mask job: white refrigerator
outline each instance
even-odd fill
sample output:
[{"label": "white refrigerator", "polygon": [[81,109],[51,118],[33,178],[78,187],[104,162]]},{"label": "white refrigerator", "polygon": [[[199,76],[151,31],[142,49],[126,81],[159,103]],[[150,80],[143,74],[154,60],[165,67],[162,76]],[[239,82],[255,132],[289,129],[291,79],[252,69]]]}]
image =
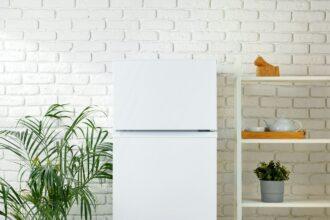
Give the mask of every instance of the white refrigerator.
[{"label": "white refrigerator", "polygon": [[113,63],[112,70],[114,77],[113,83],[114,105],[114,135],[113,206],[113,220],[216,220],[217,200],[217,115],[216,62],[212,60],[185,60],[175,61],[153,60],[151,61],[118,61]]}]

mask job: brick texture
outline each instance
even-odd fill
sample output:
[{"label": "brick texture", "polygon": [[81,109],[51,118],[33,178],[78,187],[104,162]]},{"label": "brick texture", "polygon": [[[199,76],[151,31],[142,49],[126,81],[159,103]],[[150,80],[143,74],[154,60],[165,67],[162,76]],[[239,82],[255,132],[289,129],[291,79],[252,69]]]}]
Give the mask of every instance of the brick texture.
[{"label": "brick texture", "polygon": [[[107,112],[110,119],[96,118],[105,126],[111,128],[112,111],[111,106],[111,61],[121,59],[198,59],[213,58],[217,59],[219,76],[218,85],[219,120],[218,170],[219,175],[218,192],[218,217],[222,220],[234,220],[234,163],[235,135],[233,85],[232,75],[237,73],[236,58],[241,56],[243,73],[255,73],[253,61],[258,53],[279,66],[283,75],[328,75],[330,68],[330,49],[329,42],[330,30],[329,19],[330,1],[324,0],[67,0],[0,0],[0,127],[15,127],[15,120],[22,115],[40,115],[47,105],[56,102],[70,103],[78,107],[95,104]],[[313,86],[300,84],[261,85],[252,83],[243,88],[244,100],[244,126],[264,125],[263,119],[270,121],[275,117],[288,117],[301,120],[310,137],[326,137],[330,135],[330,102],[328,85],[320,83]],[[277,159],[284,162],[292,172],[292,177],[286,186],[286,197],[330,197],[329,177],[330,167],[330,147],[325,145],[252,145],[245,148],[244,157],[244,195],[258,198],[259,194],[258,182],[252,172],[259,160]],[[255,220],[296,219],[320,220],[330,219],[330,210],[320,209],[249,209],[244,211],[245,219]],[[111,206],[111,185],[101,187],[95,186],[98,199],[98,203],[95,219],[112,219]],[[7,160],[13,159],[12,155],[5,155],[0,151],[0,174],[12,182],[17,183],[15,168],[12,163],[9,167]],[[73,209],[71,219],[80,219],[78,209]]]}]

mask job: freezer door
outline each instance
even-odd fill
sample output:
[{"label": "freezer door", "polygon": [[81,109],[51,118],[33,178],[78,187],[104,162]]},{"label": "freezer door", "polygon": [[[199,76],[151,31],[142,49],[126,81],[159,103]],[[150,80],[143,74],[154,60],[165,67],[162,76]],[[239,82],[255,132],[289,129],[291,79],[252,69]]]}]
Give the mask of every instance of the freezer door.
[{"label": "freezer door", "polygon": [[216,130],[216,98],[217,94],[216,89],[216,61],[202,60],[168,61],[154,60],[152,61],[122,61],[114,62],[112,66],[112,70],[114,74],[114,125],[116,130]]},{"label": "freezer door", "polygon": [[216,168],[216,138],[198,137],[128,137],[124,138],[116,138],[114,148],[113,212],[113,216],[114,220],[216,220],[216,177],[217,173]]}]

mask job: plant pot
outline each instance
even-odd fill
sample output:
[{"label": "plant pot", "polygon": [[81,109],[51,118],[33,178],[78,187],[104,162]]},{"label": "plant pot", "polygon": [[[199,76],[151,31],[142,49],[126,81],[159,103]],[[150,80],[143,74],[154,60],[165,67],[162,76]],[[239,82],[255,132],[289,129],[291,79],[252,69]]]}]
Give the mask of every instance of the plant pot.
[{"label": "plant pot", "polygon": [[278,203],[283,202],[284,192],[284,181],[266,181],[260,180],[261,194],[261,201],[263,202],[274,203]]}]

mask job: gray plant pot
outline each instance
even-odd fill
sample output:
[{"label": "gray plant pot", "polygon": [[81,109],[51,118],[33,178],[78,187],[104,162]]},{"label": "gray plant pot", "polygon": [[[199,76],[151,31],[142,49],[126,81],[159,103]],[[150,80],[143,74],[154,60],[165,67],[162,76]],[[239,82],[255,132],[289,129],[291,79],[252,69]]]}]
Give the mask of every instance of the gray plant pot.
[{"label": "gray plant pot", "polygon": [[261,194],[261,201],[263,202],[274,203],[278,203],[283,202],[284,192],[284,181],[266,181],[260,180]]}]

